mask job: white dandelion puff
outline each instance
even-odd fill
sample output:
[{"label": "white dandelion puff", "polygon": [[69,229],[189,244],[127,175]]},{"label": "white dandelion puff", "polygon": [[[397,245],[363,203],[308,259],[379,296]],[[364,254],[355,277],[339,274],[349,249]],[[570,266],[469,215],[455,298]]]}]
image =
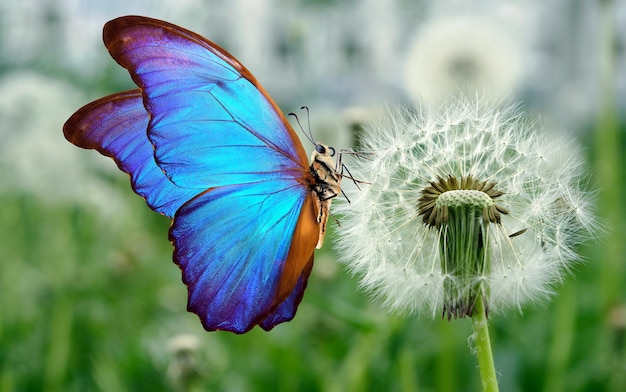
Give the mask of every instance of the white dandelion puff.
[{"label": "white dandelion puff", "polygon": [[395,311],[445,316],[451,318],[471,316],[477,296],[481,295],[489,311],[521,306],[527,302],[549,298],[553,288],[578,258],[576,246],[599,230],[591,209],[594,194],[584,189],[585,167],[579,150],[573,142],[562,138],[552,141],[546,132],[539,132],[541,123],[530,120],[515,107],[494,108],[462,98],[443,110],[423,110],[419,113],[401,112],[390,113],[387,119],[366,129],[361,141],[363,150],[373,153],[371,159],[355,162],[350,167],[352,176],[370,183],[351,197],[351,203],[338,203],[336,211],[341,217],[343,234],[337,243],[341,259],[351,271],[362,277],[361,285],[385,305]]}]

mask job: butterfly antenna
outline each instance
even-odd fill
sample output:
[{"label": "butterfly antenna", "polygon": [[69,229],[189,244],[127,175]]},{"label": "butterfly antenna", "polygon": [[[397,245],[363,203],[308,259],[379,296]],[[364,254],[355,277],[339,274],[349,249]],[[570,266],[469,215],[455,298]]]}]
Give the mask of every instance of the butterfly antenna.
[{"label": "butterfly antenna", "polygon": [[307,136],[309,139],[313,144],[317,144],[315,141],[315,140],[312,133],[310,119],[310,112],[308,106],[303,106],[302,105],[301,110],[305,110],[307,114],[307,118],[308,134]]},{"label": "butterfly antenna", "polygon": [[307,115],[308,127],[309,127],[308,132],[304,129],[300,121],[298,115],[292,112],[288,113],[289,116],[293,116],[296,120],[297,123],[299,127],[302,132],[313,145],[317,144],[316,143],[312,137],[310,126],[310,123],[308,107],[304,106],[300,108],[305,110],[305,107],[307,111]]}]

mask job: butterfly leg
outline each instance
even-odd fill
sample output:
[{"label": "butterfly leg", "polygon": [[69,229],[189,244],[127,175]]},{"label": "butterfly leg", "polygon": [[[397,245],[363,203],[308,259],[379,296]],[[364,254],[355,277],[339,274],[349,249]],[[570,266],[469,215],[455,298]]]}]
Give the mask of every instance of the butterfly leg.
[{"label": "butterfly leg", "polygon": [[323,184],[318,184],[313,191],[318,213],[317,220],[319,224],[319,237],[317,246],[318,250],[323,245],[326,229],[327,222],[330,215],[330,210],[332,199],[336,197],[338,193],[330,187]]}]

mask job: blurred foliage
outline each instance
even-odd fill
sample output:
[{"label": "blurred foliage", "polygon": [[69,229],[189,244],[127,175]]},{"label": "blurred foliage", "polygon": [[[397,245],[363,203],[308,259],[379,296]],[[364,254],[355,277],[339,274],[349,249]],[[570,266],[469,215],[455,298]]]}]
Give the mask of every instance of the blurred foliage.
[{"label": "blurred foliage", "polygon": [[[423,320],[390,315],[371,303],[336,262],[331,243],[317,254],[316,267],[296,318],[267,333],[257,328],[245,335],[204,331],[195,315],[185,313],[186,293],[178,268],[170,261],[171,247],[166,239],[168,220],[151,212],[129,189],[122,174],[117,185],[132,207],[132,216],[107,217],[86,206],[52,206],[29,194],[4,195],[0,197],[2,256],[0,267],[0,391],[79,390],[116,390],[341,391],[480,390],[474,359],[468,350],[469,320]],[[624,305],[616,303],[606,310],[598,306],[603,291],[598,282],[602,262],[595,257],[597,250],[593,247],[585,249],[590,262],[579,266],[550,304],[525,309],[523,314],[492,316],[492,338],[502,391],[543,390],[616,391],[626,355]],[[176,378],[171,368],[182,365],[171,339],[184,334],[196,336],[198,344],[190,350],[191,380]],[[335,227],[333,236],[342,228]]]}]

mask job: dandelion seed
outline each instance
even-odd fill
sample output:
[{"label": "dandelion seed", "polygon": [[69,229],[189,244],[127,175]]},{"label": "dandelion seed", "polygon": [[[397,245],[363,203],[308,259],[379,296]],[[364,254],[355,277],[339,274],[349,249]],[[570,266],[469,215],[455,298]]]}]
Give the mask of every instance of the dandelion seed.
[{"label": "dandelion seed", "polygon": [[565,139],[552,140],[538,129],[542,124],[530,120],[514,107],[496,109],[462,98],[445,110],[425,110],[417,114],[406,112],[392,112],[386,122],[367,128],[361,141],[363,149],[375,153],[372,159],[354,163],[350,168],[353,177],[366,179],[372,184],[351,197],[351,203],[338,206],[343,232],[338,244],[342,261],[355,273],[362,277],[361,285],[385,305],[395,311],[443,316],[449,318],[473,316],[479,295],[487,311],[522,307],[526,302],[546,299],[574,262],[579,259],[575,246],[596,233],[599,227],[590,209],[594,194],[584,190],[585,167],[575,144]]}]

